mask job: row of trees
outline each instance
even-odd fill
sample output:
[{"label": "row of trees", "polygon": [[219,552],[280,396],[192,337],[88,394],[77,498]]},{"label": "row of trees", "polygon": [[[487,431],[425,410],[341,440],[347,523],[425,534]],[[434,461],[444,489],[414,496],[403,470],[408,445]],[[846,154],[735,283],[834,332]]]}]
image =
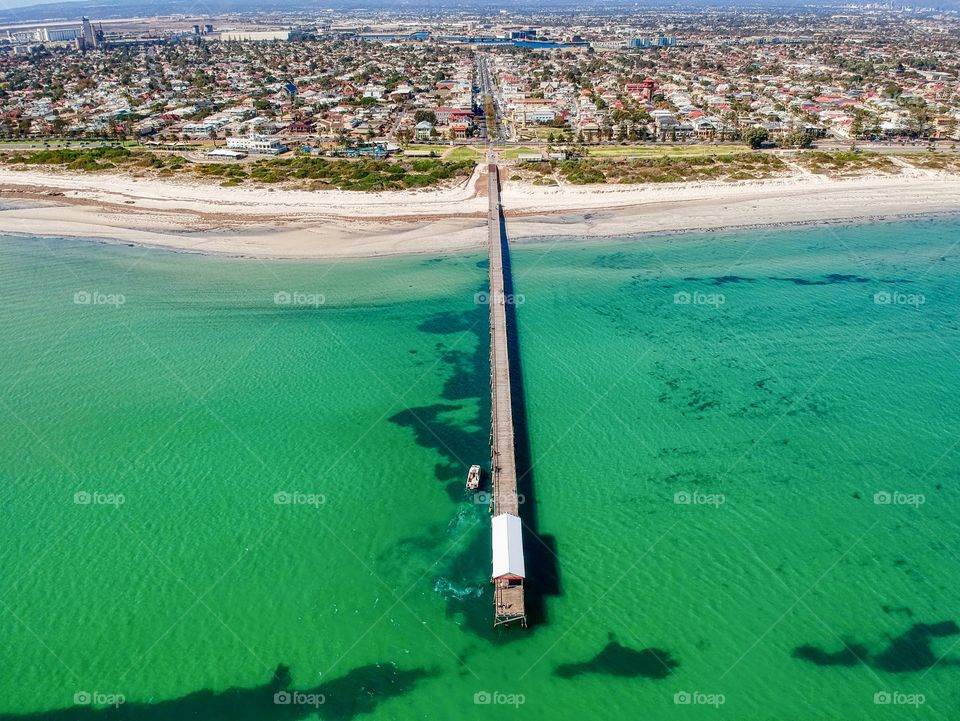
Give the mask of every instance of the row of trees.
[{"label": "row of trees", "polygon": [[[783,134],[780,138],[777,144],[781,147],[790,148],[807,148],[811,147],[816,137],[814,133],[806,130],[796,130]],[[752,149],[758,149],[770,140],[770,133],[766,128],[760,127],[752,127],[742,133],[742,140],[748,144]]]}]

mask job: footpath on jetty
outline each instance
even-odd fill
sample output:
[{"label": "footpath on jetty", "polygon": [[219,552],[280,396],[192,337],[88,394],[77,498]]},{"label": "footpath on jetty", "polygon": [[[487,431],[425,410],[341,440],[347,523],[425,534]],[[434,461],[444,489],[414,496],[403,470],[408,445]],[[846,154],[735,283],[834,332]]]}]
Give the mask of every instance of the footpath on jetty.
[{"label": "footpath on jetty", "polygon": [[511,301],[505,290],[504,252],[506,243],[500,199],[499,168],[491,155],[488,165],[489,226],[489,278],[491,409],[491,492],[490,501],[492,544],[492,578],[495,604],[494,627],[518,622],[527,626],[524,585],[526,574],[524,558],[522,524],[519,514],[520,501],[517,488],[516,447],[511,386],[511,367],[507,327],[508,320],[507,305]]}]

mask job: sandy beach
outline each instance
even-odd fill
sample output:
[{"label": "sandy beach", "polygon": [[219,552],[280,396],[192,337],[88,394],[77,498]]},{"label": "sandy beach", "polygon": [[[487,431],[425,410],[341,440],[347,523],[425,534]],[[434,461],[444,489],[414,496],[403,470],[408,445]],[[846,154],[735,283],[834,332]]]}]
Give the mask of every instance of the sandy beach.
[{"label": "sandy beach", "polygon": [[[486,242],[484,172],[479,166],[472,177],[456,186],[439,190],[362,193],[332,190],[313,192],[267,188],[225,188],[212,184],[111,175],[0,168],[0,233],[74,237],[153,246],[174,250],[247,257],[304,258],[364,257],[412,253],[433,253],[481,247]],[[539,187],[514,181],[505,182],[502,199],[511,240],[548,236],[605,236],[864,219],[960,211],[960,175],[907,169],[899,175],[835,179],[801,173],[776,180],[729,183]]]}]

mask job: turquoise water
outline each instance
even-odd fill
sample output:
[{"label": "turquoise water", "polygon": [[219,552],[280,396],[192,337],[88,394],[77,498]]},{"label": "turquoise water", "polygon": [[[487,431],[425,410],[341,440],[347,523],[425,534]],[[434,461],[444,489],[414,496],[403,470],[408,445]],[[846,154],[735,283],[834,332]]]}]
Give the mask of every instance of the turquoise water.
[{"label": "turquoise water", "polygon": [[[486,260],[478,254],[330,262],[240,261],[52,239],[3,238],[0,244],[0,406],[7,421],[0,445],[0,617],[3,629],[0,719],[484,718],[519,710],[526,718],[831,718],[950,719],[959,700],[957,473],[960,469],[957,219],[582,242],[544,240],[514,247],[513,260],[532,472],[527,547],[538,569],[532,602],[543,605],[533,628],[492,632],[487,513],[461,489],[467,466],[488,458],[487,310],[473,299],[485,286]],[[275,704],[280,688],[301,694]]]}]

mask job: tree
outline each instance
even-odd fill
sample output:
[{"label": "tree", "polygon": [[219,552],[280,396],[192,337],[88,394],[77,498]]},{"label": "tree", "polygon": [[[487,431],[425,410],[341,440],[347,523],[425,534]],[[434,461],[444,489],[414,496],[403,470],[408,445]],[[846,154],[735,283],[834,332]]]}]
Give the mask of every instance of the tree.
[{"label": "tree", "polygon": [[929,107],[924,102],[909,105],[909,116],[907,122],[907,126],[911,134],[917,137],[926,138],[930,134],[931,114]]},{"label": "tree", "polygon": [[743,140],[753,149],[759,149],[769,138],[769,133],[766,128],[760,127],[753,127],[746,130],[743,134]]},{"label": "tree", "polygon": [[896,83],[892,82],[888,82],[883,88],[882,95],[887,98],[895,98],[903,93],[903,89]]},{"label": "tree", "polygon": [[810,148],[815,138],[814,134],[805,130],[796,130],[785,135],[781,142],[782,147],[787,147]]},{"label": "tree", "polygon": [[432,111],[424,110],[420,110],[415,113],[414,118],[415,122],[417,123],[425,121],[429,122],[434,125],[436,125],[437,119],[435,113]]},{"label": "tree", "polygon": [[867,113],[859,108],[854,110],[850,130],[851,137],[855,139],[863,137],[865,130]]}]

